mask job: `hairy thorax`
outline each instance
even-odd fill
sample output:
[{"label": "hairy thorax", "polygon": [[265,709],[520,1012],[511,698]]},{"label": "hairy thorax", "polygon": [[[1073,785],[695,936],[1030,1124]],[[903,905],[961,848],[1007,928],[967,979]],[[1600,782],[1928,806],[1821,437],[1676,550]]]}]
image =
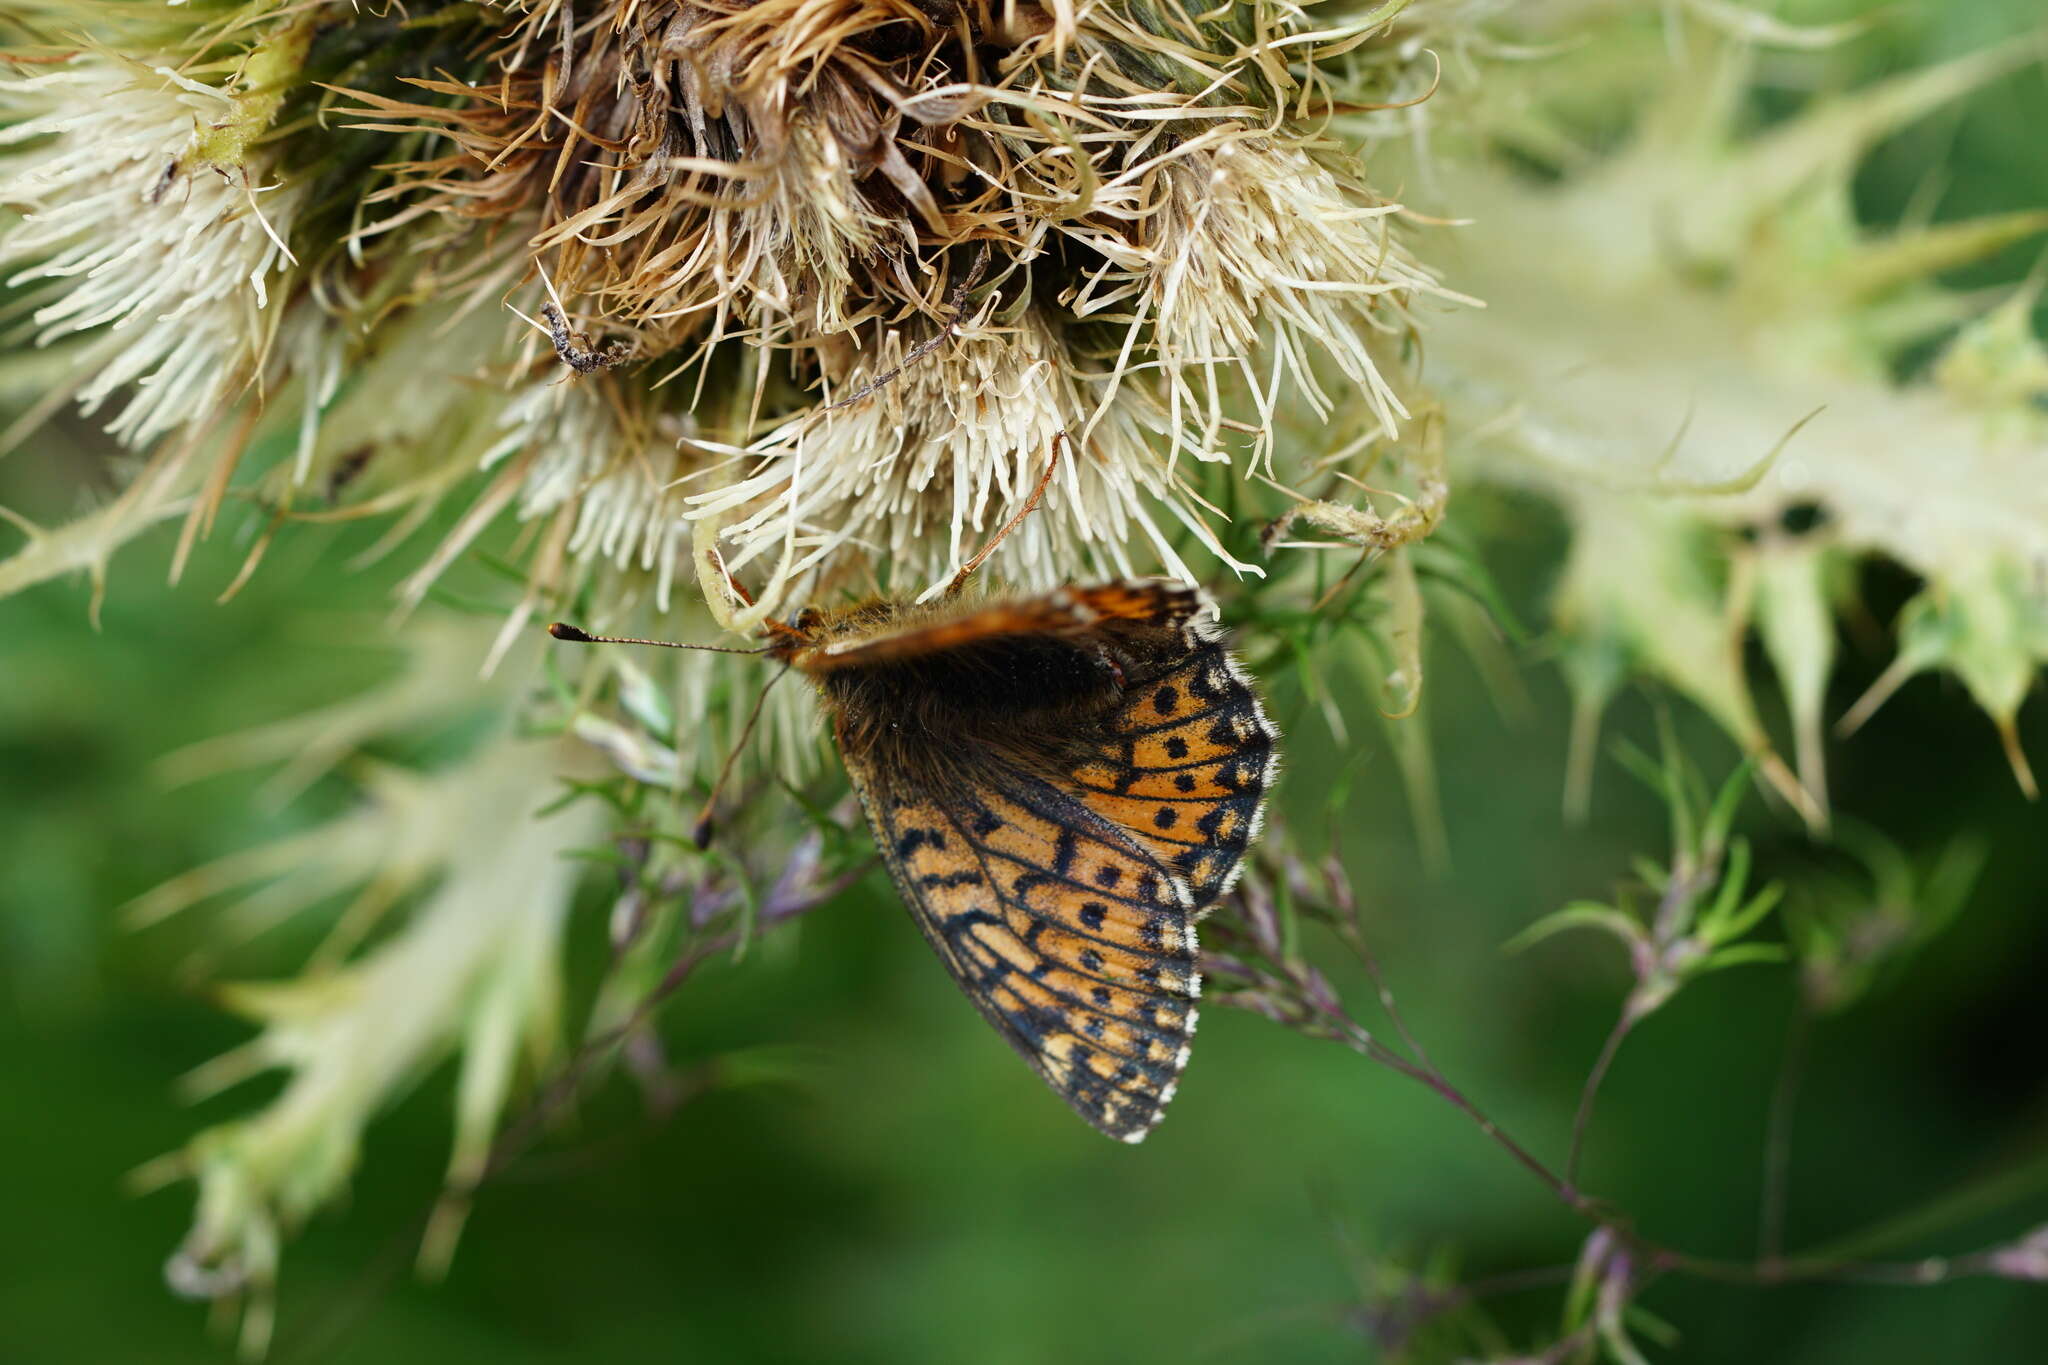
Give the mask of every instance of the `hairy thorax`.
[{"label": "hairy thorax", "polygon": [[831,711],[839,744],[850,759],[903,763],[931,773],[969,769],[992,746],[1040,767],[1058,765],[1077,736],[1092,733],[1091,719],[1110,713],[1122,700],[1126,678],[1138,674],[1168,642],[1137,631],[1089,634],[1017,633],[959,642],[948,648],[867,664],[834,667],[834,653],[886,634],[941,621],[959,610],[883,601],[802,614],[771,642],[771,652],[812,677]]}]

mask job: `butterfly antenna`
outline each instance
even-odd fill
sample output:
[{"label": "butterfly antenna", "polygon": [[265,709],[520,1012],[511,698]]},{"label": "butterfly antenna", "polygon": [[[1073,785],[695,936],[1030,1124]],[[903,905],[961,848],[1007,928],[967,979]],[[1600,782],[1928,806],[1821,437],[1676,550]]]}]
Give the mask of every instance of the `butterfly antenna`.
[{"label": "butterfly antenna", "polygon": [[1045,471],[1022,508],[992,536],[990,540],[964,564],[947,586],[946,594],[950,595],[962,587],[969,577],[985,562],[1002,541],[1034,511],[1041,501],[1058,467],[1061,453],[1066,440],[1066,433],[1062,430],[1054,435],[1050,457]]},{"label": "butterfly antenna", "polygon": [[742,731],[730,749],[693,827],[692,840],[700,851],[709,847],[715,828],[715,810],[719,797],[740,753],[746,746],[760,718],[769,692],[790,670],[787,664],[769,679],[757,695]]},{"label": "butterfly antenna", "polygon": [[555,622],[548,626],[548,633],[554,638],[567,642],[589,644],[618,644],[641,645],[745,655],[759,655],[766,652],[765,648],[746,649],[628,637],[593,636],[567,623]]}]

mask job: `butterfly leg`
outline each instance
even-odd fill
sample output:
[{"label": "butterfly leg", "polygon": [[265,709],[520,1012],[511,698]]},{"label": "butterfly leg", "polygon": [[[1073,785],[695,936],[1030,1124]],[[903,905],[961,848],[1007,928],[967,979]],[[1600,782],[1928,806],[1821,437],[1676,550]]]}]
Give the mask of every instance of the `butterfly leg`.
[{"label": "butterfly leg", "polygon": [[1058,467],[1062,448],[1066,441],[1066,433],[1062,430],[1054,434],[1050,456],[1045,472],[1020,510],[992,536],[990,540],[960,568],[942,594],[949,597],[958,592],[1008,535],[1030,515],[1040,502]]}]

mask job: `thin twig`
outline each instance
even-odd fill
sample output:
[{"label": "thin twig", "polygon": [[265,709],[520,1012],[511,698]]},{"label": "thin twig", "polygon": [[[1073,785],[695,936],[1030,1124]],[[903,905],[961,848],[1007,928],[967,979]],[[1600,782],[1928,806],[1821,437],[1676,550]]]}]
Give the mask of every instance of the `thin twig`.
[{"label": "thin twig", "polygon": [[1575,1115],[1565,1169],[1565,1179],[1576,1184],[1586,1136],[1599,1092],[1621,1046],[1640,1016],[1632,1009],[1624,1008],[1618,1015],[1583,1086]]},{"label": "thin twig", "polygon": [[[1254,982],[1291,987],[1293,1004],[1307,1007],[1307,1018],[1260,1003],[1261,992],[1225,993],[1221,999],[1263,1012],[1280,1021],[1292,1020],[1306,1032],[1335,1042],[1425,1087],[1461,1113],[1568,1208],[1624,1245],[1647,1276],[1671,1271],[1718,1282],[1762,1287],[1817,1282],[1927,1286],[1975,1276],[2001,1276],[1997,1248],[1957,1256],[1886,1262],[1857,1261],[1819,1255],[1752,1261],[1735,1261],[1699,1256],[1640,1235],[1624,1217],[1582,1192],[1567,1175],[1560,1175],[1487,1115],[1432,1063],[1410,1059],[1382,1043],[1348,1014],[1321,974],[1296,961],[1274,963],[1278,980],[1262,969],[1225,956],[1213,958],[1212,973],[1249,975]],[[1225,944],[1237,937],[1226,924],[1219,924]]]},{"label": "thin twig", "polygon": [[[461,1196],[472,1192],[517,1159],[533,1144],[546,1121],[577,1092],[584,1078],[605,1052],[625,1041],[646,1023],[656,1009],[685,983],[703,963],[738,946],[748,931],[737,927],[696,944],[683,953],[622,1023],[586,1041],[520,1116],[502,1130],[479,1176],[465,1188],[453,1191]],[[751,930],[755,936],[827,903],[874,868],[876,860],[870,859],[788,906],[768,908]]]},{"label": "thin twig", "polygon": [[1553,1193],[1564,1206],[1614,1235],[1632,1249],[1650,1271],[1674,1271],[1719,1282],[1759,1286],[1817,1282],[1928,1286],[1976,1276],[1999,1274],[1993,1250],[1951,1257],[1930,1257],[1898,1262],[1849,1262],[1820,1258],[1789,1258],[1769,1264],[1697,1256],[1642,1236],[1547,1166],[1490,1118],[1435,1068],[1416,1065],[1381,1044],[1339,1008],[1324,1006],[1351,1049],[1429,1088],[1462,1113]]},{"label": "thin twig", "polygon": [[1364,967],[1374,985],[1378,1002],[1412,1054],[1422,1066],[1434,1069],[1426,1050],[1405,1022],[1375,954],[1370,948],[1354,913],[1341,924],[1340,933]]},{"label": "thin twig", "polygon": [[1812,1021],[1811,1013],[1803,999],[1795,1002],[1788,1028],[1784,1052],[1771,1100],[1766,1129],[1759,1228],[1759,1260],[1766,1267],[1782,1261],[1792,1131],[1797,1096],[1803,1077]]},{"label": "thin twig", "polygon": [[1568,1208],[1588,1216],[1595,1216],[1588,1198],[1545,1164],[1491,1118],[1432,1065],[1413,1063],[1385,1046],[1339,1011],[1343,1023],[1353,1034],[1352,1049],[1428,1088],[1463,1114],[1488,1137],[1541,1182]]},{"label": "thin twig", "polygon": [[[1576,1187],[1586,1137],[1600,1091],[1624,1041],[1648,1011],[1637,1007],[1637,998],[1633,993],[1618,1014],[1582,1087],[1575,1114],[1565,1168],[1565,1179]],[[1701,867],[1691,871],[1676,869],[1652,919],[1652,931],[1657,955],[1660,959],[1683,934],[1692,921],[1696,901],[1716,885],[1721,875],[1722,857],[1718,849],[1709,851]]]}]

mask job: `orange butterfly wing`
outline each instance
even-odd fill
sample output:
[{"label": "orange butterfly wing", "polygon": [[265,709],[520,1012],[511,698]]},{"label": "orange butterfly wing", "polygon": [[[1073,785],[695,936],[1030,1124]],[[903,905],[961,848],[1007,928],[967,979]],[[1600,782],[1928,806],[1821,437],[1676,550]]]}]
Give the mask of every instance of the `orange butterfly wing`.
[{"label": "orange butterfly wing", "polygon": [[1203,912],[1228,890],[1241,870],[1243,857],[1261,827],[1266,792],[1277,770],[1277,736],[1245,674],[1218,639],[1196,626],[1188,651],[1126,681],[1122,702],[1108,719],[1091,755],[1071,773],[1081,800],[1095,813],[1127,830],[1186,884],[1192,905]]},{"label": "orange butterfly wing", "polygon": [[993,1026],[1085,1120],[1127,1143],[1142,1140],[1173,1096],[1195,1027],[1200,984],[1192,906],[1182,885],[1138,842],[1058,788],[990,753],[965,775],[957,791],[907,790],[901,774],[877,772],[854,760],[848,766],[892,878],[920,928],[963,989]]}]

